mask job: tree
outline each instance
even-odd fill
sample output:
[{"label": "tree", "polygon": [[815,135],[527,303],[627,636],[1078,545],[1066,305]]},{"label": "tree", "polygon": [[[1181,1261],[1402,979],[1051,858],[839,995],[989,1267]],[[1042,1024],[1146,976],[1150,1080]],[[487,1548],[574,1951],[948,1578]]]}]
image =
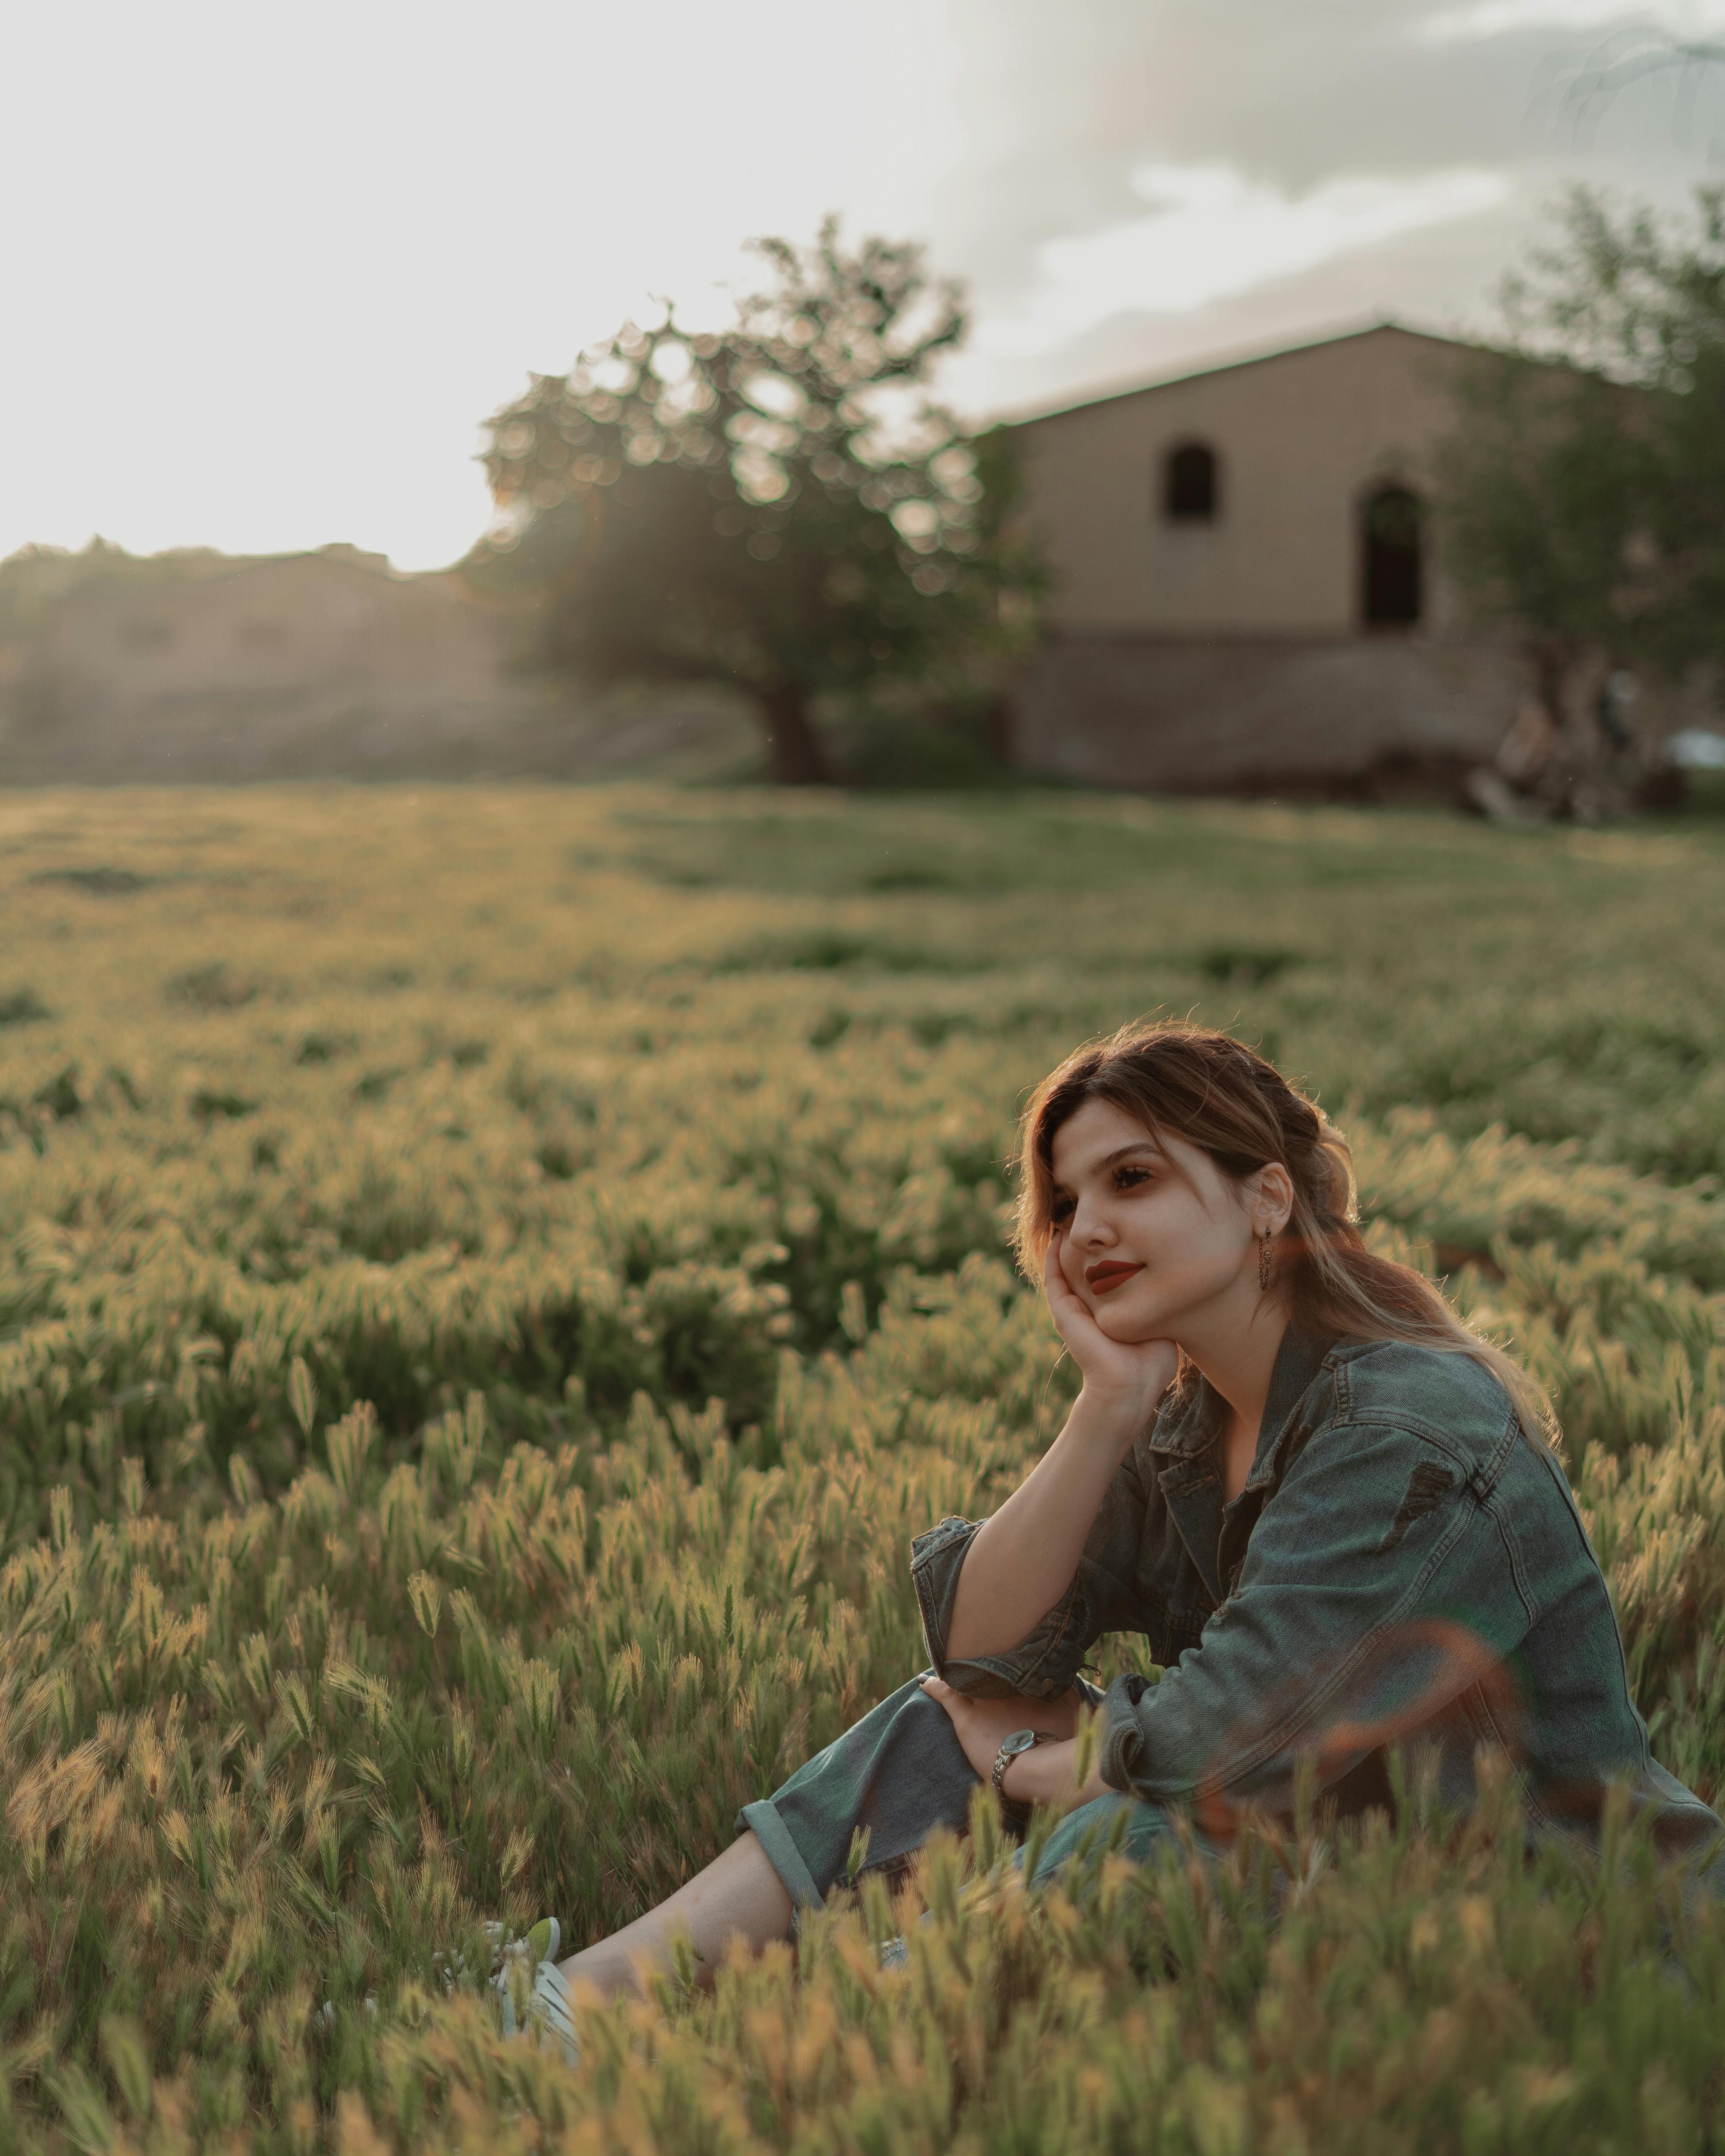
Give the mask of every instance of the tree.
[{"label": "tree", "polygon": [[1563,206],[1558,240],[1504,289],[1509,348],[1471,355],[1455,378],[1460,425],[1440,456],[1441,519],[1450,569],[1476,612],[1513,624],[1528,644],[1548,711],[1561,725],[1571,673],[1582,662],[1627,663],[1673,675],[1725,651],[1725,189],[1700,190],[1692,229],[1672,229],[1644,208],[1618,212],[1598,194],[1578,188]]},{"label": "tree", "polygon": [[719,334],[685,333],[670,310],[656,328],[628,324],[562,376],[535,376],[526,393],[492,418],[484,456],[500,522],[466,564],[471,582],[534,593],[544,659],[593,678],[717,679],[742,688],[760,711],[776,781],[818,783],[829,775],[810,706],[823,691],[857,691],[912,676],[938,684],[1011,647],[1022,634],[1037,583],[1033,564],[1009,518],[1015,483],[1005,434],[969,438],[926,391],[933,363],[963,339],[967,321],[957,286],[930,279],[919,247],[870,239],[849,254],[829,218],[810,249],[774,239],[753,244],[773,281],[737,303],[735,324]]}]

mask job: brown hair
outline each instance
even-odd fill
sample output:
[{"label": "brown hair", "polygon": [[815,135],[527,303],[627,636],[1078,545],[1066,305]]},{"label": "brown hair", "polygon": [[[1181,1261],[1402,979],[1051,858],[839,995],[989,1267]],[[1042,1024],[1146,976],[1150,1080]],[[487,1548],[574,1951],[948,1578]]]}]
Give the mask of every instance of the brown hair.
[{"label": "brown hair", "polygon": [[1550,1404],[1527,1374],[1502,1349],[1474,1332],[1424,1275],[1368,1250],[1359,1229],[1352,1157],[1346,1142],[1318,1109],[1262,1057],[1219,1031],[1173,1021],[1124,1028],[1110,1040],[1077,1049],[1035,1089],[1021,1120],[1020,1188],[1013,1241],[1025,1276],[1036,1280],[1053,1227],[1053,1144],[1056,1132],[1084,1101],[1111,1102],[1155,1132],[1173,1135],[1200,1147],[1236,1182],[1274,1162],[1286,1168],[1295,1190],[1291,1214],[1276,1249],[1276,1279],[1293,1323],[1304,1331],[1337,1337],[1394,1341],[1470,1358],[1502,1383],[1527,1429],[1554,1439],[1557,1427]]}]

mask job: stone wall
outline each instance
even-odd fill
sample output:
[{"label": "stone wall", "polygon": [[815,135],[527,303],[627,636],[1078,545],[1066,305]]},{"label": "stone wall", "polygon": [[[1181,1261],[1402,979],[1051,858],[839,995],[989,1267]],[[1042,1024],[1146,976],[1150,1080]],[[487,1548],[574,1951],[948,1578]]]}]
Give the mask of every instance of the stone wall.
[{"label": "stone wall", "polygon": [[1020,768],[1075,783],[1168,792],[1342,790],[1399,766],[1456,770],[1492,757],[1531,685],[1523,662],[1507,648],[1400,637],[1165,639],[1066,635],[1048,644],[1024,671],[1012,701],[1012,755]]}]

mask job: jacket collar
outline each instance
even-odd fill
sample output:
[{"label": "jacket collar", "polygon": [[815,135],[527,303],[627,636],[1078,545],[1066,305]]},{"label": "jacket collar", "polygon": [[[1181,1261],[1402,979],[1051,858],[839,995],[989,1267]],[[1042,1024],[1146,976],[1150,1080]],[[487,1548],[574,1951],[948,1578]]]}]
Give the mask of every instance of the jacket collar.
[{"label": "jacket collar", "polygon": [[[1275,1360],[1247,1489],[1262,1487],[1272,1476],[1276,1454],[1297,1406],[1312,1384],[1335,1342],[1327,1337],[1301,1332],[1291,1324],[1284,1335]],[[1223,1401],[1201,1374],[1194,1373],[1194,1382],[1165,1404],[1145,1440],[1151,1450],[1175,1459],[1196,1457],[1208,1450],[1216,1440],[1225,1413]]]}]

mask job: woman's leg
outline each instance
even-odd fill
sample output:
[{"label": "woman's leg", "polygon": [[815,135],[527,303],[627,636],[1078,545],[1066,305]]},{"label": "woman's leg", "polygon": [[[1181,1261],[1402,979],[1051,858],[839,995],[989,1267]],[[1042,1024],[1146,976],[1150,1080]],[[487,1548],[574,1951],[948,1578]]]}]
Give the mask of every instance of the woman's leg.
[{"label": "woman's leg", "polygon": [[662,1903],[614,1934],[572,1955],[559,1966],[567,1980],[590,1984],[603,1996],[641,1990],[645,1979],[672,1967],[671,1943],[679,1933],[686,1934],[693,1948],[697,1977],[703,1984],[711,1984],[729,1941],[741,1936],[752,1949],[789,1933],[793,1912],[792,1899],[754,1833],[747,1831]]},{"label": "woman's leg", "polygon": [[[1153,1861],[1164,1849],[1177,1844],[1178,1839],[1173,1820],[1160,1806],[1111,1790],[1108,1794],[1070,1812],[1057,1823],[1044,1844],[1034,1879],[1045,1883],[1070,1861],[1109,1840],[1114,1830],[1121,1832],[1120,1853],[1132,1862],[1142,1864]],[[1208,1855],[1210,1848],[1199,1838],[1199,1847]]]},{"label": "woman's leg", "polygon": [[[660,1904],[615,1933],[569,1957],[559,1966],[567,1980],[588,1984],[604,1997],[642,1991],[645,1980],[672,1967],[672,1942],[680,1932],[687,1935],[693,1950],[697,1981],[711,1986],[730,1941],[741,1937],[753,1950],[788,1934],[795,1911],[792,1896],[754,1831],[747,1830],[707,1866]],[[1079,1851],[1106,1838],[1117,1812],[1127,1814],[1122,1851],[1131,1861],[1145,1862],[1175,1839],[1172,1823],[1158,1807],[1111,1794],[1065,1816],[1044,1848],[1036,1877],[1045,1881]]]},{"label": "woman's leg", "polygon": [[964,1833],[978,1779],[944,1709],[922,1689],[919,1673],[797,1771],[771,1798],[745,1806],[737,1828],[752,1830],[796,1907],[821,1907],[834,1884],[850,1879],[859,1836],[867,1846],[858,1871],[897,1871],[938,1827]]},{"label": "woman's leg", "polygon": [[559,1965],[567,1980],[588,1982],[605,1995],[639,1989],[641,1975],[670,1967],[670,1943],[679,1930],[688,1933],[702,1980],[711,1982],[730,1939],[741,1936],[754,1948],[788,1934],[797,1907],[821,1905],[830,1887],[845,1875],[857,1829],[869,1835],[866,1869],[897,1866],[940,1825],[963,1832],[977,1780],[944,1710],[921,1690],[920,1676],[899,1689],[791,1777],[772,1798],[747,1805],[737,1820],[738,1840],[670,1898],[616,1933],[581,1951]]}]

